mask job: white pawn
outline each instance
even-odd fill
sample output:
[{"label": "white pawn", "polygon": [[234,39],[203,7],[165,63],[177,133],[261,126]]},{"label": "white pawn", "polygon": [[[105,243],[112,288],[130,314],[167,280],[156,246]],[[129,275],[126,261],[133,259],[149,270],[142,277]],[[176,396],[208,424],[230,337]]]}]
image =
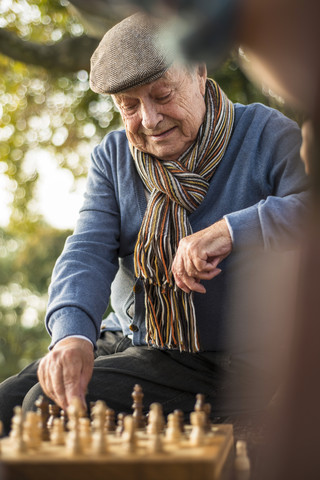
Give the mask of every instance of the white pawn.
[{"label": "white pawn", "polygon": [[80,399],[74,397],[71,401],[70,405],[67,410],[68,418],[69,418],[68,425],[69,432],[68,432],[66,445],[67,447],[67,451],[71,456],[80,454],[82,451],[79,432],[79,419],[83,412],[83,408]]},{"label": "white pawn", "polygon": [[78,425],[79,424],[75,423],[73,429],[70,431],[68,433],[66,442],[67,452],[70,456],[78,455],[82,453],[82,451],[79,433]]},{"label": "white pawn", "polygon": [[160,403],[153,403],[150,405],[150,409],[148,418],[147,433],[150,434],[160,433],[163,429],[164,425],[164,421],[162,407]]},{"label": "white pawn", "polygon": [[28,411],[26,415],[26,419],[24,423],[23,434],[23,438],[28,449],[35,450],[39,449],[41,444],[41,423],[40,425],[41,418],[37,413],[32,411]]},{"label": "white pawn", "polygon": [[163,444],[161,434],[160,432],[156,432],[149,435],[148,447],[148,451],[151,453],[159,453],[163,452]]},{"label": "white pawn", "polygon": [[136,443],[135,424],[135,420],[133,416],[131,415],[127,415],[124,419],[124,430],[122,436],[122,446],[123,450],[127,453],[134,453],[136,449]]},{"label": "white pawn", "polygon": [[68,421],[67,426],[69,431],[71,431],[75,428],[75,424],[79,425],[79,418],[84,416],[85,412],[81,401],[79,397],[73,397],[67,410]]},{"label": "white pawn", "polygon": [[65,437],[64,424],[63,419],[59,418],[54,418],[52,423],[52,427],[50,433],[50,440],[53,445],[57,445],[60,446],[65,444]]},{"label": "white pawn", "polygon": [[86,417],[82,417],[84,418],[80,418],[79,427],[80,435],[80,439],[83,451],[84,450],[90,448],[92,442],[91,429],[90,419]]},{"label": "white pawn", "polygon": [[179,414],[172,413],[168,415],[168,423],[166,433],[166,437],[167,441],[174,444],[178,444],[180,441],[181,437],[180,418]]},{"label": "white pawn", "polygon": [[162,407],[160,403],[154,403],[150,405],[150,409],[149,413],[148,420],[147,432],[149,436],[148,449],[150,453],[159,453],[163,451],[161,434],[160,434],[164,427],[164,420]]},{"label": "white pawn", "polygon": [[250,480],[250,470],[251,466],[250,464],[250,460],[247,453],[247,446],[245,441],[238,440],[236,444],[235,470],[235,480]]},{"label": "white pawn", "polygon": [[192,425],[192,430],[190,434],[190,444],[193,446],[202,446],[205,442],[205,429],[206,415],[204,411],[195,411],[190,413],[190,421]]},{"label": "white pawn", "polygon": [[92,424],[93,428],[92,443],[92,452],[96,454],[102,454],[106,453],[107,449],[107,442],[105,428],[105,424],[106,406],[105,402],[101,401],[97,401],[92,409],[92,415],[93,419]]},{"label": "white pawn", "polygon": [[14,415],[12,419],[11,425],[10,438],[12,442],[13,451],[16,453],[21,453],[26,451],[26,446],[23,437],[23,419],[22,410],[20,406],[16,406],[14,409]]}]

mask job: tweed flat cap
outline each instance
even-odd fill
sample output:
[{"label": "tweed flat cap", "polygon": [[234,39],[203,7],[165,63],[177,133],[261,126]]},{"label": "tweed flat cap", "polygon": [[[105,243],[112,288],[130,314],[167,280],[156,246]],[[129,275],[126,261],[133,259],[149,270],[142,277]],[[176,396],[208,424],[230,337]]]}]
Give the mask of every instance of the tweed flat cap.
[{"label": "tweed flat cap", "polygon": [[91,58],[90,87],[94,92],[104,94],[115,94],[130,88],[151,82],[161,77],[172,63],[172,58],[161,44],[160,39],[160,24],[149,16],[143,13],[137,13],[120,22],[108,31],[104,36]]}]

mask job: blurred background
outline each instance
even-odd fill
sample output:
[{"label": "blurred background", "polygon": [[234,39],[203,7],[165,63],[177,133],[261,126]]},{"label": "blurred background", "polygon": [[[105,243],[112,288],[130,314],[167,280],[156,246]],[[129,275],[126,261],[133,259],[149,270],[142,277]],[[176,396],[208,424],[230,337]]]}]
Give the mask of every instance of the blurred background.
[{"label": "blurred background", "polygon": [[[52,0],[0,0],[0,381],[17,372],[31,361],[46,353],[50,341],[43,322],[46,307],[48,287],[52,269],[66,238],[72,232],[82,200],[90,152],[108,131],[122,127],[120,118],[108,96],[99,96],[90,91],[88,80],[90,56],[105,31],[132,11],[114,12],[111,7],[101,9],[101,0],[80,1]],[[300,117],[267,87],[256,88],[246,77],[238,65],[240,51],[230,54],[219,69],[209,72],[219,83],[232,101],[246,104],[257,101],[275,107],[299,122]]]}]

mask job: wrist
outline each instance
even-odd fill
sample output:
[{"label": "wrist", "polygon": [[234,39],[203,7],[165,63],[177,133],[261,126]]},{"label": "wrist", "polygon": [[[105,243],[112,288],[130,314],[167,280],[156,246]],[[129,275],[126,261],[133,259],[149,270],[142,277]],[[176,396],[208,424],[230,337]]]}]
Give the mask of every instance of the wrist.
[{"label": "wrist", "polygon": [[67,346],[76,345],[82,348],[89,348],[93,350],[94,348],[93,344],[92,344],[91,340],[84,336],[78,335],[71,335],[73,336],[68,336],[61,339],[57,342],[55,344],[52,349],[54,349],[58,347],[63,348]]},{"label": "wrist", "polygon": [[232,230],[228,223],[226,218],[223,218],[214,224],[217,227],[218,235],[222,237],[232,246],[232,236],[231,232]]}]

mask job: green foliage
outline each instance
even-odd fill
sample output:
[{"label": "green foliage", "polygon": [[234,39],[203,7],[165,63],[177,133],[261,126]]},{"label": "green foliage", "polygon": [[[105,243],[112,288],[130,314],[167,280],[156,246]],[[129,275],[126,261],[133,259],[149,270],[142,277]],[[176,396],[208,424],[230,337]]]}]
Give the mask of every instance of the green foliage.
[{"label": "green foliage", "polygon": [[[86,175],[89,155],[93,146],[98,143],[108,130],[119,127],[119,116],[115,111],[109,98],[100,97],[89,90],[88,75],[87,71],[80,71],[75,74],[61,75],[14,61],[4,56],[0,56],[0,186],[2,191],[6,191],[7,206],[10,210],[10,218],[5,230],[0,231],[0,381],[18,371],[29,362],[45,353],[50,340],[43,323],[47,299],[47,290],[54,263],[62,249],[66,237],[70,232],[57,230],[47,225],[39,212],[37,193],[39,179],[37,159],[42,157],[44,163],[49,153],[58,166],[71,172],[75,181]],[[26,2],[11,1],[0,7],[0,26],[15,32],[24,39],[39,42],[56,42],[66,35],[76,36],[83,33],[83,27],[67,10],[62,2],[50,0],[37,0]],[[0,215],[5,211],[4,204],[0,209]]]},{"label": "green foliage", "polygon": [[45,330],[43,322],[47,300],[47,290],[55,260],[61,251],[67,234],[71,231],[61,231],[40,223],[34,231],[26,232],[20,237],[0,229],[0,373],[0,381],[16,372],[36,358],[46,353],[49,342],[49,338]]}]

